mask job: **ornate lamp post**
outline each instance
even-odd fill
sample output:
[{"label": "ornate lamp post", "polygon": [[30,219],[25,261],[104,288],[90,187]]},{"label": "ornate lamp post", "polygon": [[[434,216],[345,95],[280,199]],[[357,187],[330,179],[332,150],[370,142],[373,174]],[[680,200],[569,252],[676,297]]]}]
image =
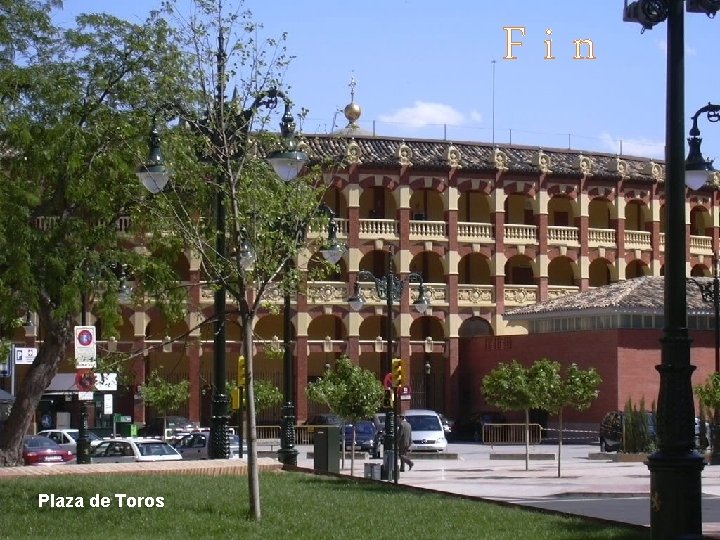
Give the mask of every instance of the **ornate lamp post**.
[{"label": "ornate lamp post", "polygon": [[[644,31],[667,19],[666,170],[665,193],[666,197],[667,229],[665,241],[664,317],[665,323],[664,334],[661,340],[661,364],[656,367],[660,375],[657,430],[658,450],[647,459],[651,477],[651,528],[653,539],[700,538],[702,533],[701,488],[701,473],[704,467],[704,460],[694,449],[694,407],[691,377],[694,367],[690,363],[690,340],[687,327],[685,207],[684,108],[684,0],[637,0],[630,3],[624,0],[624,21],[641,23]],[[720,7],[719,0],[687,0],[687,11],[713,15]]]},{"label": "ornate lamp post", "polygon": [[[274,88],[259,93],[249,108],[239,111],[232,107],[228,107],[225,100],[227,58],[225,52],[224,34],[221,26],[218,33],[217,66],[217,81],[214,111],[208,111],[206,119],[190,124],[213,141],[212,148],[230,148],[235,150],[231,156],[211,154],[208,158],[225,165],[231,161],[239,161],[245,150],[245,144],[256,111],[262,107],[274,109],[281,99],[286,107],[281,122],[281,133],[286,138],[288,149],[272,153],[267,160],[281,179],[288,181],[294,180],[308,160],[308,155],[297,150],[293,139],[295,124],[290,110],[291,102],[284,93]],[[214,304],[215,318],[213,360],[214,375],[213,379],[214,387],[211,417],[209,458],[214,459],[226,459],[230,457],[229,433],[228,428],[230,417],[230,398],[227,393],[226,352],[226,287],[220,282],[214,294]],[[227,258],[226,237],[226,205],[224,188],[227,183],[227,171],[221,166],[217,177],[216,204],[216,254],[219,260]],[[167,181],[156,178],[157,173],[152,166],[158,161],[153,159],[154,143],[159,149],[159,137],[151,138],[151,149],[149,163],[137,173],[144,185],[154,193],[161,191]],[[254,257],[251,247],[244,240],[239,248],[240,262],[244,269],[250,266]],[[145,172],[145,179],[140,175]]]},{"label": "ornate lamp post", "polygon": [[[429,304],[425,296],[424,282],[422,276],[414,271],[403,279],[395,273],[392,253],[388,249],[388,257],[387,274],[382,277],[377,277],[369,271],[363,270],[358,272],[354,287],[354,293],[348,300],[350,305],[355,311],[359,311],[364,305],[366,300],[359,286],[361,280],[374,282],[378,297],[386,301],[387,312],[386,327],[386,349],[382,364],[383,377],[386,378],[391,372],[393,353],[394,316],[393,303],[400,300],[406,283],[419,283],[419,295],[414,305],[418,312],[424,313]],[[385,412],[384,447],[383,461],[387,480],[391,478],[398,484],[399,474],[395,444],[395,410],[392,403],[393,398],[397,398],[397,390],[393,395],[393,389],[386,387]]]},{"label": "ornate lamp post", "polygon": [[[293,386],[295,377],[294,372],[291,333],[292,329],[291,320],[291,300],[289,291],[284,293],[283,330],[283,350],[284,378],[283,385],[284,403],[282,409],[280,440],[280,448],[278,452],[278,460],[285,466],[297,466],[298,451],[295,447],[295,400]],[[328,241],[320,251],[324,258],[332,264],[337,264],[348,248],[337,241],[337,226],[334,213],[326,204],[321,204],[318,208],[319,212],[326,214],[329,218],[328,231]],[[286,271],[289,271],[289,261],[286,261]]]}]

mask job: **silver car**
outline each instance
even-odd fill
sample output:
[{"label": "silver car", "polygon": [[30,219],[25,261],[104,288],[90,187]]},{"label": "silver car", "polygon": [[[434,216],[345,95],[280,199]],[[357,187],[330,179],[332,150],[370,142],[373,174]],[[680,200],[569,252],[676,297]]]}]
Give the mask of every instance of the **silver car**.
[{"label": "silver car", "polygon": [[[44,430],[39,432],[38,435],[46,437],[54,441],[62,448],[77,454],[77,443],[79,439],[79,429],[51,429],[49,430]],[[97,445],[103,440],[93,432],[87,431],[90,442],[92,448]]]},{"label": "silver car", "polygon": [[121,439],[105,440],[93,448],[91,458],[93,463],[151,462],[156,461],[173,461],[184,459],[171,445],[163,441],[156,439],[133,438],[131,439]]},{"label": "silver car", "polygon": [[[209,459],[210,431],[197,431],[188,434],[180,438],[175,444],[176,450],[182,455],[183,459],[194,460]],[[230,434],[230,458],[240,458],[240,440],[238,434]]]}]

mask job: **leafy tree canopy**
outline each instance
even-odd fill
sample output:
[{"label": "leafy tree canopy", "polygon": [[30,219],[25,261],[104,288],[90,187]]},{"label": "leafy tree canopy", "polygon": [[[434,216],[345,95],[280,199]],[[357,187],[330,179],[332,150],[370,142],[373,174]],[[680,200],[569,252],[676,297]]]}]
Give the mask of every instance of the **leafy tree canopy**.
[{"label": "leafy tree canopy", "polygon": [[352,423],[371,417],[379,408],[382,402],[383,392],[382,386],[374,373],[354,364],[346,355],[337,360],[333,368],[327,372],[325,376],[309,384],[307,388],[307,395],[311,400],[325,404],[335,413]]}]

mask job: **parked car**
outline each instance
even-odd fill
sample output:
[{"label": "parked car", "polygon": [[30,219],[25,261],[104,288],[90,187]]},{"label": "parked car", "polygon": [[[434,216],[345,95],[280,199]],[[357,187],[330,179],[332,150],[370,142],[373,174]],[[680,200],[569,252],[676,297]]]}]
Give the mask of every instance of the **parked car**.
[{"label": "parked car", "polygon": [[23,458],[25,465],[53,465],[66,464],[75,461],[75,455],[70,451],[62,448],[54,441],[45,436],[36,435],[34,436],[25,436],[23,442]]},{"label": "parked car", "polygon": [[[182,455],[183,459],[196,460],[209,459],[210,431],[196,431],[181,437],[174,445],[176,450]],[[240,437],[236,434],[232,433],[230,436],[230,458],[240,458]],[[246,455],[246,448],[244,448],[243,455]]]},{"label": "parked car", "polygon": [[422,409],[410,409],[403,414],[411,427],[412,433],[412,451],[432,451],[441,452],[445,450],[447,446],[447,441],[445,437],[445,433],[439,416],[435,411]]},{"label": "parked car", "polygon": [[91,459],[93,463],[149,462],[156,461],[166,461],[183,460],[182,455],[168,443],[157,439],[134,438],[132,439],[116,439],[103,441],[92,449]]},{"label": "parked car", "polygon": [[485,424],[506,423],[506,418],[501,412],[489,412],[479,412],[466,415],[458,419],[454,424],[452,429],[454,440],[462,440],[478,442],[483,442],[483,429]]},{"label": "parked car", "polygon": [[[373,447],[376,431],[375,425],[372,421],[364,420],[354,424],[355,434],[355,447],[361,450],[370,452]],[[344,437],[346,449],[352,448],[353,440],[353,425],[349,424],[345,426],[345,432]]]},{"label": "parked car", "polygon": [[[53,430],[45,430],[41,431],[36,435],[44,436],[54,441],[62,448],[77,454],[77,445],[80,435],[78,429],[55,429]],[[89,438],[91,447],[95,446],[103,441],[100,437],[91,431],[87,431],[88,438]]]},{"label": "parked car", "polygon": [[[624,419],[625,413],[622,411],[611,411],[604,416],[600,426],[599,433],[600,447],[601,451],[606,452],[617,451],[623,449]],[[655,413],[649,411],[645,411],[647,419],[650,437],[654,440],[656,433],[656,422]]]},{"label": "parked car", "polygon": [[440,418],[443,428],[445,432],[445,438],[449,441],[454,439],[453,427],[454,425],[454,420],[446,418],[442,413],[437,413]]},{"label": "parked car", "polygon": [[[168,437],[172,438],[196,430],[199,426],[185,417],[184,416],[174,416],[157,417],[150,420],[142,427],[139,429],[138,434],[142,437]],[[165,429],[167,433],[162,432]]]}]

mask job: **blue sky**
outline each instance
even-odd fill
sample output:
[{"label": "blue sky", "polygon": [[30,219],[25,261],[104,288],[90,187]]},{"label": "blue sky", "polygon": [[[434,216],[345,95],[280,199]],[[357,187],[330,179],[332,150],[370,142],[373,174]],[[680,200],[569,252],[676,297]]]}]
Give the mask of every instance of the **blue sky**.
[{"label": "blue sky", "polygon": [[[380,135],[521,144],[612,152],[654,157],[663,157],[666,83],[666,22],[642,34],[640,25],[622,22],[623,0],[507,0],[503,2],[484,0],[361,0],[246,0],[245,5],[263,25],[265,38],[288,32],[288,52],[295,57],[285,77],[293,103],[310,111],[302,127],[305,133],[326,133],[347,123],[340,111],[350,100],[349,81],[356,78],[355,101],[363,108],[359,125]],[[708,102],[720,103],[720,74],[716,52],[720,36],[720,18],[714,21],[701,14],[686,14],[686,133],[693,113]],[[104,11],[140,23],[160,0],[65,0],[65,9],[55,19],[68,22],[78,13]],[[705,157],[720,157],[720,126],[699,120]],[[575,39],[592,39],[596,60],[573,60]],[[515,30],[513,40],[524,43],[511,49],[516,60],[506,60],[506,26],[525,27],[525,37]],[[554,60],[545,60],[545,39],[551,39]],[[238,5],[232,0],[224,0],[227,7]]]}]

